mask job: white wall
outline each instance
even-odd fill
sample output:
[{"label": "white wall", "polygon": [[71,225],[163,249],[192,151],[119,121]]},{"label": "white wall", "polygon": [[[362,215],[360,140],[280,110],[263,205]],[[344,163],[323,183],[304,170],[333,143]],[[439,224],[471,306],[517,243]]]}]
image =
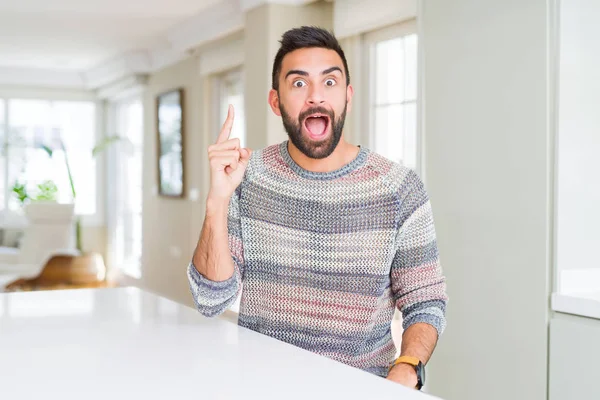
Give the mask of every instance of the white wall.
[{"label": "white wall", "polygon": [[556,313],[550,324],[550,365],[549,400],[584,399],[600,399],[600,387],[597,382],[600,369],[597,361],[600,357],[600,344],[598,340],[600,336],[600,320]]},{"label": "white wall", "polygon": [[590,268],[600,268],[597,262],[597,248],[600,243],[600,132],[600,26],[600,3],[596,0],[570,0],[561,2],[560,15],[560,81],[558,159],[558,186],[557,265],[558,269]]},{"label": "white wall", "polygon": [[[202,113],[202,83],[198,69],[198,58],[189,58],[151,75],[144,96],[144,125],[143,196],[143,224],[142,273],[141,286],[178,302],[191,305],[192,301],[185,271],[193,250],[190,238],[192,230],[199,232],[202,222],[201,216],[194,213],[194,204],[187,197],[190,188],[199,187],[200,168],[205,152],[203,144]],[[161,93],[179,87],[184,88],[184,157],[186,198],[180,199],[161,197],[157,195],[157,181],[156,96]]]},{"label": "white wall", "polygon": [[448,325],[429,366],[429,388],[432,393],[447,400],[546,400],[547,372],[547,342],[552,200],[552,144],[548,110],[547,15],[549,7],[546,0],[423,0],[420,13],[421,43],[424,48],[424,136],[425,177],[434,212],[442,265],[446,274],[450,300],[447,312]]}]

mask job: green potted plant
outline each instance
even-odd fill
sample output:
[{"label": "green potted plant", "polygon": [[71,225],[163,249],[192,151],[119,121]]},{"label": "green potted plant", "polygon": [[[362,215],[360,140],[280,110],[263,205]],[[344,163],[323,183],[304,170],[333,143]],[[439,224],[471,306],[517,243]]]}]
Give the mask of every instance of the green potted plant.
[{"label": "green potted plant", "polygon": [[55,202],[57,199],[58,189],[55,183],[51,180],[47,180],[37,185],[37,194],[34,196],[30,195],[25,184],[18,181],[17,180],[13,186],[12,191],[15,195],[21,206],[25,206],[28,202],[35,201],[42,201]]},{"label": "green potted plant", "polygon": [[[26,264],[30,257],[35,258],[36,253],[29,250],[23,253],[19,252],[23,244],[22,241],[27,230],[28,221],[31,222],[31,212],[32,208],[39,210],[41,206],[43,210],[48,211],[49,207],[58,206],[56,201],[58,189],[56,185],[53,181],[47,180],[37,185],[33,189],[17,180],[12,187],[12,193],[20,206],[18,210],[8,210],[3,217],[8,226],[3,227],[3,235],[2,246],[18,248],[16,256],[15,262],[8,261],[9,264]],[[56,208],[52,208],[51,212],[55,212]]]}]

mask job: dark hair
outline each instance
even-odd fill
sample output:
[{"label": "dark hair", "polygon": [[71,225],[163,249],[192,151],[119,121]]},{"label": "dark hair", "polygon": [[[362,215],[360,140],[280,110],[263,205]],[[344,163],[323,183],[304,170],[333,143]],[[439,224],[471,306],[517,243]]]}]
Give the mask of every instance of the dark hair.
[{"label": "dark hair", "polygon": [[304,48],[323,48],[333,50],[341,57],[345,71],[346,77],[346,84],[350,85],[350,77],[347,62],[343,51],[338,41],[332,33],[322,28],[309,26],[304,26],[289,30],[284,33],[280,42],[281,45],[275,57],[272,72],[272,87],[275,91],[279,89],[279,83],[278,79],[281,72],[282,62],[284,56],[293,51]]}]

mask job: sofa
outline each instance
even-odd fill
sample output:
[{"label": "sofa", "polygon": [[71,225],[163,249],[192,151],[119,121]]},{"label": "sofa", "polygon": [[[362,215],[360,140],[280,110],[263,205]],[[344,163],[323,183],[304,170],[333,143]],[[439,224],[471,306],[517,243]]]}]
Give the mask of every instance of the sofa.
[{"label": "sofa", "polygon": [[38,275],[52,255],[59,254],[77,254],[74,244],[74,204],[61,204],[54,202],[32,202],[25,206],[22,214],[11,211],[4,210],[0,216],[0,230],[2,238],[0,242],[0,290],[9,283],[17,279],[34,277]]}]

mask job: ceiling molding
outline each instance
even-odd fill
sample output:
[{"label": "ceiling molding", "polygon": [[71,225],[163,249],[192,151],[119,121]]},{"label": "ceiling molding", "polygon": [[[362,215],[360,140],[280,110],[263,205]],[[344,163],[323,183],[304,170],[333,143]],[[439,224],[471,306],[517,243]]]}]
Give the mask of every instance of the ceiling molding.
[{"label": "ceiling molding", "polygon": [[152,72],[159,70],[174,64],[180,61],[185,58],[186,54],[179,51],[173,49],[168,46],[160,46],[149,50],[152,68]]},{"label": "ceiling molding", "polygon": [[334,2],[334,14],[333,29],[338,39],[342,39],[348,37],[379,29],[389,25],[412,19],[417,17],[417,0],[407,0],[403,1],[393,0],[348,0]]},{"label": "ceiling molding", "polygon": [[277,4],[298,6],[303,5],[317,1],[315,0],[239,0],[240,2],[242,11],[245,12],[260,6],[264,4]]},{"label": "ceiling molding", "polygon": [[199,72],[201,76],[206,76],[212,74],[218,73],[240,66],[244,64],[244,43],[243,39],[238,39],[210,49],[203,50],[198,59]]},{"label": "ceiling molding", "polygon": [[63,87],[69,89],[85,89],[85,82],[81,73],[75,71],[55,70],[33,69],[35,68],[0,67],[0,85],[11,86],[25,86],[46,88],[59,87]]},{"label": "ceiling molding", "polygon": [[217,39],[244,28],[244,15],[241,9],[239,0],[225,0],[204,10],[196,16],[185,21],[167,35],[167,39],[172,50],[184,53],[191,51],[195,48],[209,41]]},{"label": "ceiling molding", "polygon": [[122,94],[128,92],[132,90],[143,90],[147,83],[148,79],[147,75],[140,75],[131,75],[105,86],[104,86],[96,91],[97,97],[101,99],[114,100],[122,96]]},{"label": "ceiling molding", "polygon": [[145,51],[134,51],[125,54],[108,62],[95,67],[83,73],[87,89],[96,89],[113,83],[127,76],[151,72],[152,68],[150,55]]}]

